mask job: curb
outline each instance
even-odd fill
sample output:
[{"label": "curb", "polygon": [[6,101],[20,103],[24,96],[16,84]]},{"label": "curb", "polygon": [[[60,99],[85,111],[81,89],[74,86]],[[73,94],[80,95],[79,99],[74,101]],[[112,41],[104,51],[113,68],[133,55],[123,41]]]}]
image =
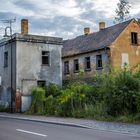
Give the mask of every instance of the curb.
[{"label": "curb", "polygon": [[60,125],[74,127],[84,128],[88,129],[92,129],[92,127],[90,127],[83,125],[73,123],[69,123],[58,121],[60,122],[56,121],[50,121],[37,119],[33,119],[26,117],[18,117],[6,115],[1,115],[0,113],[0,117],[2,118],[15,119],[19,120],[30,121],[42,123],[46,123],[51,124]]},{"label": "curb", "polygon": [[82,125],[74,123],[68,123],[61,121],[50,121],[38,119],[33,119],[26,117],[12,116],[8,115],[10,114],[6,115],[0,114],[0,118],[17,119],[15,120],[18,120],[29,121],[43,123],[51,124],[67,126],[80,128],[91,129],[99,131],[98,130],[105,132],[103,131],[106,131],[112,133],[121,133],[122,135],[133,136],[140,137],[140,134],[139,133],[127,132],[128,131],[124,132],[116,130],[112,130],[100,128],[101,129],[97,128],[91,127],[84,125]]}]

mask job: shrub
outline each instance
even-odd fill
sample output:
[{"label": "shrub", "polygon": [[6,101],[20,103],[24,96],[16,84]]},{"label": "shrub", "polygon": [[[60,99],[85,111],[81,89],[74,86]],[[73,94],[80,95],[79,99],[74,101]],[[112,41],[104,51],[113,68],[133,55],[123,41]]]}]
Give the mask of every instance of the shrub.
[{"label": "shrub", "polygon": [[56,97],[60,95],[61,93],[61,88],[56,85],[52,83],[51,83],[45,87],[45,96],[47,97],[51,95],[54,97]]},{"label": "shrub", "polygon": [[45,107],[45,114],[49,115],[53,115],[57,114],[57,109],[56,111],[57,105],[57,99],[55,98],[51,95],[46,98]]},{"label": "shrub", "polygon": [[34,89],[33,87],[32,94],[32,103],[30,108],[29,113],[32,113],[35,114],[33,113],[38,114],[44,114],[45,110],[45,104],[46,100],[45,95],[45,90],[43,88],[39,87],[35,87]]}]

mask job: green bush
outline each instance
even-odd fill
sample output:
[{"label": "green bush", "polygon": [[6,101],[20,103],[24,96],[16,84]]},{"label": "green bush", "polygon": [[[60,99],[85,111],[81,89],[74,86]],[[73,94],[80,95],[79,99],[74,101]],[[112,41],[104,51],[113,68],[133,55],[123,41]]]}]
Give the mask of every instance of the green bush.
[{"label": "green bush", "polygon": [[48,115],[53,115],[57,114],[57,110],[56,109],[58,104],[57,103],[57,99],[55,98],[51,95],[46,98],[45,107],[45,114]]},{"label": "green bush", "polygon": [[118,71],[113,71],[113,70],[109,73],[96,74],[93,78],[93,85],[82,82],[72,82],[65,87],[61,88],[53,84],[50,84],[44,88],[37,87],[33,89],[32,93],[33,97],[32,105],[30,109],[31,113],[51,115],[62,116],[86,118],[92,118],[100,120],[113,120],[127,122],[140,122],[140,71],[137,70],[134,74],[129,68],[125,68]]},{"label": "green bush", "polygon": [[76,82],[74,83],[73,83],[67,86],[67,88],[62,90],[61,93],[63,93],[59,96],[58,101],[59,105],[58,110],[58,114],[65,116],[72,116],[72,112],[76,109],[80,109],[84,108],[85,103],[86,105],[87,100],[86,96],[87,94],[90,90],[90,85],[89,87],[86,83]]},{"label": "green bush", "polygon": [[39,87],[35,87],[34,89],[33,87],[32,94],[32,103],[29,111],[27,112],[34,114],[44,114],[45,112],[45,101],[46,103],[45,90],[43,88]]},{"label": "green bush", "polygon": [[45,96],[47,97],[51,95],[54,97],[56,97],[60,95],[61,93],[61,88],[56,85],[52,83],[51,83],[45,87]]}]

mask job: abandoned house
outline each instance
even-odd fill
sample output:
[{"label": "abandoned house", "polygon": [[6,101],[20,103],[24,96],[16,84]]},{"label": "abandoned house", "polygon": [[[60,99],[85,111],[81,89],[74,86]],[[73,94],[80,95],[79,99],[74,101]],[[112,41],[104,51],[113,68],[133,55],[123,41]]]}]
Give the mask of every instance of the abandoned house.
[{"label": "abandoned house", "polygon": [[[21,34],[17,33],[14,34],[8,38],[5,38],[0,41],[0,75],[1,79],[0,86],[0,100],[7,102],[11,107],[11,108],[15,108],[24,111],[26,111],[29,107],[31,103],[31,90],[34,86],[39,85],[46,85],[49,83],[54,83],[57,85],[61,86],[62,84],[62,69],[61,56],[62,42],[62,38],[43,36],[32,35],[28,34],[28,20],[24,18],[21,22]],[[17,101],[15,101],[15,96],[17,99]]]},{"label": "abandoned house", "polygon": [[[99,30],[100,31],[91,33],[89,28],[85,28],[84,31],[84,35],[79,36],[73,39],[63,41],[62,58],[63,64],[63,80],[78,79],[76,78],[84,79],[88,79],[92,77],[95,73],[100,73],[103,71],[108,71],[110,67],[110,66],[114,68],[120,68],[124,66],[126,64],[130,66],[133,66],[140,62],[140,26],[135,19],[131,19],[122,23],[117,24],[113,26],[109,27],[106,28],[104,22],[100,22],[99,25]],[[83,72],[83,74],[79,73]]]}]

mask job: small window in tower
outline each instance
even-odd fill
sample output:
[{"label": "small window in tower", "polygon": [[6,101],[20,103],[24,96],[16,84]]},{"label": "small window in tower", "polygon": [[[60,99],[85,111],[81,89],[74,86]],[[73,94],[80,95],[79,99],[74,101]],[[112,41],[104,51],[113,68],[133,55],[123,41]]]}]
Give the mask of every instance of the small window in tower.
[{"label": "small window in tower", "polygon": [[4,67],[8,67],[8,51],[7,51],[5,52],[4,53]]},{"label": "small window in tower", "polygon": [[42,65],[49,65],[50,63],[50,53],[47,51],[42,51]]}]

